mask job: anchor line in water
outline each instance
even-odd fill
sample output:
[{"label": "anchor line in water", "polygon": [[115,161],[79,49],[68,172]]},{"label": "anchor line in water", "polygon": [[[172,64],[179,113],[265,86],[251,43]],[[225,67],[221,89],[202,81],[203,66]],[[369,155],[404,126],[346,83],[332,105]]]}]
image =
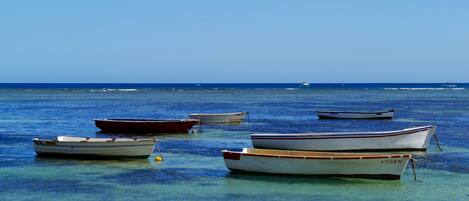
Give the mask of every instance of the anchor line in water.
[{"label": "anchor line in water", "polygon": [[436,144],[440,151],[441,153],[443,151],[441,147],[438,139],[436,134],[436,132],[433,136],[435,140]]},{"label": "anchor line in water", "polygon": [[415,160],[412,158],[410,158],[410,160],[412,168],[413,173],[414,181],[417,181],[416,170]]}]

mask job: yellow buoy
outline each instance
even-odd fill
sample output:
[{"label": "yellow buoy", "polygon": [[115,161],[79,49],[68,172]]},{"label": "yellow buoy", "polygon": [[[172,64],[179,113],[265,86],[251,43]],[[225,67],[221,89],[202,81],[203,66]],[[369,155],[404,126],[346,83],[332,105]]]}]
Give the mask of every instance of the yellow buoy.
[{"label": "yellow buoy", "polygon": [[162,161],[164,159],[160,156],[156,156],[155,159],[155,161]]}]

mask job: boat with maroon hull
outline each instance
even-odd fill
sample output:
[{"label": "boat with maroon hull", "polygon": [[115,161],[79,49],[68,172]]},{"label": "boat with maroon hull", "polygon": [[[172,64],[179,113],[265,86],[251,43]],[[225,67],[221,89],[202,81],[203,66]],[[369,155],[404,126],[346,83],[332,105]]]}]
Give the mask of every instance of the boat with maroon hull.
[{"label": "boat with maroon hull", "polygon": [[188,133],[193,126],[199,123],[199,120],[195,119],[166,120],[150,119],[99,119],[95,121],[95,125],[104,133],[147,133],[152,134],[169,133]]}]

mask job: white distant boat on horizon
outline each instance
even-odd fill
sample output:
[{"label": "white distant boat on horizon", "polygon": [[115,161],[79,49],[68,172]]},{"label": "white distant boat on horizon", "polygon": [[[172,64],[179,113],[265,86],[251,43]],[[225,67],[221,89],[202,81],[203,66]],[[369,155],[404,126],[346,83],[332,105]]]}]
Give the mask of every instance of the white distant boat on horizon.
[{"label": "white distant boat on horizon", "polygon": [[455,88],[458,86],[454,83],[446,83],[442,85],[449,88]]},{"label": "white distant boat on horizon", "polygon": [[302,85],[304,87],[309,87],[310,85],[310,83],[306,82],[302,82],[301,86]]}]

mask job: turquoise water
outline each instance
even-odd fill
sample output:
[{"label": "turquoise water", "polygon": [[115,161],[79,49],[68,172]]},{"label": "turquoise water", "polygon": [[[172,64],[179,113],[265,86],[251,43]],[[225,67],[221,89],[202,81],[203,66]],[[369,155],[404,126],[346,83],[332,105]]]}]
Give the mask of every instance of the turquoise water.
[{"label": "turquoise water", "polygon": [[[176,86],[163,87],[147,86],[125,86],[118,88],[103,88],[99,86],[75,87],[0,87],[0,200],[251,200],[461,200],[469,200],[469,104],[469,89],[455,89],[430,86],[409,86],[404,84],[390,87],[340,87],[336,86],[300,88],[296,85],[252,86],[247,87],[227,86],[196,88]],[[417,181],[413,181],[412,172],[408,167],[400,181],[388,181],[342,178],[296,177],[231,173],[225,167],[220,150],[225,149],[239,150],[244,147],[251,147],[249,135],[253,133],[271,132],[294,133],[313,131],[341,131],[390,130],[430,124],[438,125],[437,131],[444,151],[439,153],[433,140],[427,152],[417,154]],[[154,162],[155,152],[149,160],[72,160],[35,157],[31,139],[38,136],[51,137],[64,134],[80,136],[108,136],[97,132],[92,119],[101,118],[185,118],[189,112],[225,112],[246,110],[251,114],[248,123],[231,126],[202,126],[197,133],[160,136],[160,145],[165,161]],[[343,108],[366,109],[396,108],[398,117],[391,121],[318,120],[314,115],[314,108]]]}]

